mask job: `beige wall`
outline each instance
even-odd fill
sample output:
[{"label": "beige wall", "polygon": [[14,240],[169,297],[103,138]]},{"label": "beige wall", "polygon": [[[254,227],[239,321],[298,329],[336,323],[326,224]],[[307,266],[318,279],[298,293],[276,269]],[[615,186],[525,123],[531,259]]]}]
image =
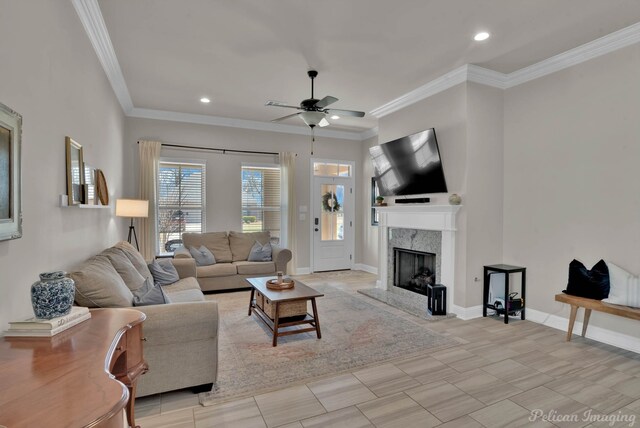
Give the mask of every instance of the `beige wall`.
[{"label": "beige wall", "polygon": [[112,200],[123,192],[122,169],[123,114],[71,3],[72,2],[28,1],[2,1],[0,5],[0,56],[3,60],[0,75],[0,101],[23,115],[22,157],[23,235],[22,239],[0,242],[0,331],[7,329],[7,321],[33,316],[30,300],[30,287],[40,272],[67,269],[125,236],[125,223],[113,217],[113,209],[89,210],[59,207],[59,194],[66,194],[64,137],[69,135],[83,145],[85,160],[93,166],[104,170]]},{"label": "beige wall", "polygon": [[[505,91],[504,139],[504,261],[528,267],[528,304],[531,308],[567,317],[566,305],[554,302],[553,296],[566,287],[568,264],[575,257],[590,267],[601,258],[615,263],[636,274],[640,272],[640,119],[640,45],[636,44],[618,51]],[[592,324],[640,337],[636,322],[594,312]]]},{"label": "beige wall", "polygon": [[378,144],[378,136],[375,136],[362,142],[361,147],[362,167],[360,172],[361,178],[360,195],[358,199],[358,204],[362,210],[362,214],[356,218],[362,220],[358,222],[358,227],[356,237],[356,262],[367,266],[367,269],[373,268],[377,268],[378,258],[378,226],[371,226],[371,179],[374,175],[373,166],[370,160],[369,153],[369,148]]},{"label": "beige wall", "polygon": [[482,301],[483,265],[500,263],[502,259],[503,195],[503,90],[474,83],[467,83],[467,151],[466,192],[463,196],[463,214],[466,214],[466,291],[461,305],[465,307],[480,305]]},{"label": "beige wall", "polygon": [[[296,163],[296,184],[297,206],[307,206],[308,210],[305,221],[298,220],[297,228],[298,267],[307,269],[310,265],[310,171],[310,136],[286,134],[213,126],[181,123],[157,120],[127,118],[125,129],[128,158],[127,169],[135,170],[137,155],[137,140],[148,139],[177,144],[275,152],[289,151],[297,154]],[[268,156],[220,154],[211,152],[163,149],[161,156],[176,159],[206,160],[207,214],[207,231],[241,230],[241,180],[240,167],[243,162],[278,163],[277,157]],[[355,191],[360,188],[360,176],[358,172],[361,168],[360,142],[354,141],[317,137],[314,147],[314,159],[330,159],[354,161],[356,165],[356,184]],[[356,218],[360,218],[362,208],[356,204]]]}]

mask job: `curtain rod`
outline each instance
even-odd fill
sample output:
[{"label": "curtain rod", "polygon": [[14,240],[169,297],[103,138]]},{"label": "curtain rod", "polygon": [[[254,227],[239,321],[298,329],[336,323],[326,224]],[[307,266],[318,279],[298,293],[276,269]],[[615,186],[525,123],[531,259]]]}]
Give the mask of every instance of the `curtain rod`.
[{"label": "curtain rod", "polygon": [[[272,155],[277,156],[280,154],[276,152],[256,151],[245,150],[231,149],[226,149],[206,147],[192,146],[173,144],[165,143],[161,143],[162,146],[188,149],[205,150],[222,152],[222,154],[229,153],[257,154],[264,155]],[[138,145],[141,141],[137,141]]]}]

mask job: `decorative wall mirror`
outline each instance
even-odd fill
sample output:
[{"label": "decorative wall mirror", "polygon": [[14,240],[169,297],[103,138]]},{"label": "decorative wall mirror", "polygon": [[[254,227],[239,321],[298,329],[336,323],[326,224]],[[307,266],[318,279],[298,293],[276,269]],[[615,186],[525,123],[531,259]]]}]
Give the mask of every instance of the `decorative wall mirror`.
[{"label": "decorative wall mirror", "polygon": [[65,137],[66,147],[66,158],[67,180],[67,184],[68,206],[77,205],[83,203],[84,165],[83,160],[83,150],[81,145],[69,137]]},{"label": "decorative wall mirror", "polygon": [[5,105],[0,103],[0,240],[16,239],[22,237],[21,181],[21,138],[22,116]]}]

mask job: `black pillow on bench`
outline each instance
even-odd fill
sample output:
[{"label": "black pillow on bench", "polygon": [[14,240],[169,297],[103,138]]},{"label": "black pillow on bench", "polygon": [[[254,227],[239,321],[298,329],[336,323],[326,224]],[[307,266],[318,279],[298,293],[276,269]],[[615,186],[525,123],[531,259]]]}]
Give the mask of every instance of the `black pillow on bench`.
[{"label": "black pillow on bench", "polygon": [[569,266],[569,275],[567,289],[562,291],[567,294],[599,300],[607,298],[610,290],[610,284],[608,267],[602,259],[594,265],[591,270],[587,269],[584,264],[574,259]]}]

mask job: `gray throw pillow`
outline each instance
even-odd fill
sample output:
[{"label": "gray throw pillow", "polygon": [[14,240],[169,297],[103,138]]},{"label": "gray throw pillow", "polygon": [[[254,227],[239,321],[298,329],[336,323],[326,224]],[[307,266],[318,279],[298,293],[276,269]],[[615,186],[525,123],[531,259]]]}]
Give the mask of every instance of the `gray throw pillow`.
[{"label": "gray throw pillow", "polygon": [[179,280],[179,276],[177,271],[170,259],[156,259],[151,263],[147,265],[153,277],[155,284],[158,284],[162,286],[169,285],[173,284]]},{"label": "gray throw pillow", "polygon": [[189,247],[189,251],[192,256],[195,260],[197,266],[207,266],[212,265],[216,263],[214,256],[209,249],[203,245],[197,249],[194,247]]},{"label": "gray throw pillow", "polygon": [[132,292],[134,297],[134,306],[142,306],[162,304],[168,303],[161,286],[158,284],[153,284],[153,280],[150,276],[145,282],[143,286]]},{"label": "gray throw pillow", "polygon": [[272,249],[270,241],[263,245],[259,242],[257,240],[251,249],[247,260],[257,262],[272,261]]}]

